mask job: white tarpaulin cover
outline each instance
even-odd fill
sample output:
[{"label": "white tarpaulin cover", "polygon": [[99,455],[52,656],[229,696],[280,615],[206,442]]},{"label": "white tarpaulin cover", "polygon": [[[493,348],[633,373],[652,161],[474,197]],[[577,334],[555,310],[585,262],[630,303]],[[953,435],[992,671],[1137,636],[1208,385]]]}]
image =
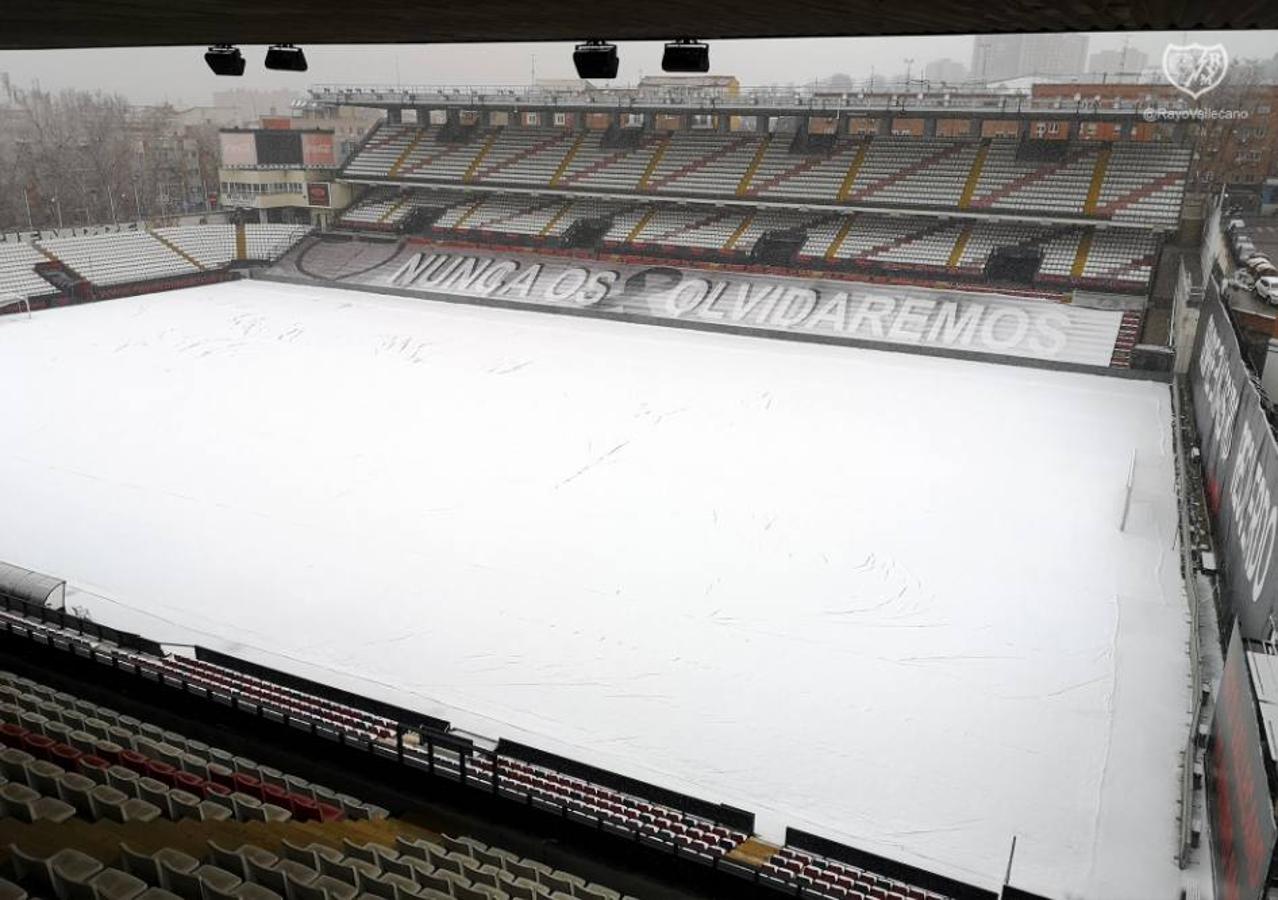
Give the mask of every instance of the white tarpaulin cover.
[{"label": "white tarpaulin cover", "polygon": [[[766,837],[793,826],[985,886],[1001,884],[1012,836],[1018,836],[1013,882],[1053,897],[1131,900],[1176,896],[1177,769],[1189,704],[1186,615],[1177,566],[1168,387],[1145,382],[305,287],[240,282],[63,309],[0,321],[0,384],[6,385],[0,492],[13,515],[0,517],[0,556],[55,573],[107,600],[76,594],[99,621],[171,642],[192,640],[436,714],[474,732],[514,739],[755,813]],[[1118,529],[1133,452],[1136,472],[1125,532]]]}]

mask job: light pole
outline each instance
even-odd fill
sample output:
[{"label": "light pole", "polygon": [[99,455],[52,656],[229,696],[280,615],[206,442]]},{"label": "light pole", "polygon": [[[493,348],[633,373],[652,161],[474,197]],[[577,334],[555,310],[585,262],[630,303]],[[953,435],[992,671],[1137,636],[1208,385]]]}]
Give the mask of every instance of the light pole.
[{"label": "light pole", "polygon": [[905,86],[906,91],[909,92],[912,81],[912,65],[915,60],[912,58],[906,58],[904,61],[907,67],[906,73]]},{"label": "light pole", "polygon": [[60,231],[63,227],[63,223],[62,208],[58,197],[55,196],[49,200],[51,206],[56,207],[58,226]]}]

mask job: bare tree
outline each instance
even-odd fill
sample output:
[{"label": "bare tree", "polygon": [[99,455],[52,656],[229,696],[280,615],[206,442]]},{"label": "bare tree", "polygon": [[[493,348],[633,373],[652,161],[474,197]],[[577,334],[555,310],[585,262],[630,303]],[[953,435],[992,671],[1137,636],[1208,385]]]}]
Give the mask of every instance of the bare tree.
[{"label": "bare tree", "polygon": [[7,105],[0,108],[0,228],[42,228],[124,221],[161,211],[159,201],[181,187],[185,174],[181,152],[183,146],[172,107],[133,107],[120,95],[71,90],[53,94],[36,88],[22,89],[6,86]]}]

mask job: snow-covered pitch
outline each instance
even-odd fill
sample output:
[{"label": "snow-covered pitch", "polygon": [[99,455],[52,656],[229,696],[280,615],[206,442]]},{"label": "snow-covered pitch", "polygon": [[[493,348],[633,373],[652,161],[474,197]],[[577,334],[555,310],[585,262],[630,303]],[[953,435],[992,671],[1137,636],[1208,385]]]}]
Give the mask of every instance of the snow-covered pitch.
[{"label": "snow-covered pitch", "polygon": [[[1168,388],[1152,383],[268,283],[240,282],[0,319],[0,558],[68,578],[97,619],[168,640],[192,640],[416,707],[477,733],[515,738],[644,780],[756,811],[763,836],[778,839],[787,824],[986,886],[1001,883],[1013,834],[1018,840],[1012,883],[1058,896],[1136,900],[1173,895],[1179,757],[1189,707],[1186,610],[1178,575]],[[1133,453],[1136,476],[1125,531],[1118,530]]]}]

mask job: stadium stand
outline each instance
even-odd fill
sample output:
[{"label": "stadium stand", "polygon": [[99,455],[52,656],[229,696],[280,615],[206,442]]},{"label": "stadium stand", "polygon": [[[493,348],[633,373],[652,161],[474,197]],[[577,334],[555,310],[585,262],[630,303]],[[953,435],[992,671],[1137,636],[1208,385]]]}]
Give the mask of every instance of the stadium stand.
[{"label": "stadium stand", "polygon": [[633,193],[638,191],[657,160],[668,150],[669,139],[651,136],[634,148],[610,148],[582,133],[556,179],[552,177],[551,186],[605,192]]},{"label": "stadium stand", "polygon": [[31,244],[13,242],[0,244],[0,295],[13,294],[24,298],[51,291],[50,285],[34,272],[34,265],[45,259]]},{"label": "stadium stand", "polygon": [[156,229],[155,234],[179,249],[205,268],[215,268],[227,265],[235,258],[235,227],[230,225],[201,225],[199,226],[182,226]]},{"label": "stadium stand", "polygon": [[[273,897],[354,898],[358,893],[394,900],[405,896],[499,898],[553,896],[555,890],[572,897],[617,900],[619,892],[472,838],[433,834],[387,818],[386,811],[181,736],[11,673],[0,672],[2,803],[8,862],[20,887],[35,892],[52,891],[56,897],[136,897],[151,888],[191,900],[228,896],[268,900]],[[297,827],[287,831],[238,828],[235,823],[288,821],[287,810],[254,797],[287,795],[301,811],[319,813],[296,816]],[[317,799],[338,798],[357,823],[342,824],[343,810]],[[117,823],[108,831],[76,825],[76,821]],[[167,785],[181,779],[210,799]],[[161,818],[183,823],[180,831],[155,825]],[[56,741],[64,737],[95,752]],[[171,765],[157,760],[160,752],[175,760]],[[17,896],[10,881],[3,896]]]},{"label": "stadium stand", "polygon": [[889,878],[859,867],[786,846],[782,848],[763,866],[767,879],[774,881],[784,888],[803,891],[803,895],[848,900],[859,898],[874,898],[878,900],[939,900],[943,895],[926,889],[908,886],[895,879]]},{"label": "stadium stand", "polygon": [[[62,900],[97,898],[317,900],[469,898],[473,900],[621,900],[621,892],[473,838],[426,831],[368,802],[9,671],[0,671],[0,852],[13,879],[3,896],[55,896]],[[793,895],[844,900],[944,900],[952,894],[787,846],[769,845],[734,827],[647,796],[489,748],[459,754],[445,739],[351,703],[324,697],[291,683],[174,652],[151,653],[131,645],[137,641],[55,610],[0,595],[0,636],[22,640],[26,655],[62,651],[173,690],[173,697],[197,697],[290,725],[307,724],[313,739],[364,747],[430,774],[600,828],[608,833]],[[765,848],[758,861],[739,854],[746,845]]]},{"label": "stadium stand", "polygon": [[22,888],[63,898],[96,897],[120,900],[138,896],[159,899],[177,896],[185,900],[232,897],[247,900],[281,900],[286,897],[313,900],[352,900],[356,897],[491,900],[579,898],[583,900],[622,900],[619,891],[471,837],[431,832],[398,820],[370,824],[342,823],[271,831],[223,823],[176,827],[125,828],[110,834],[68,825],[31,834],[18,831],[7,847],[7,860]]},{"label": "stadium stand", "polygon": [[131,285],[149,286],[153,289],[189,286],[187,277],[224,269],[237,261],[268,263],[277,260],[312,229],[305,225],[249,224],[244,226],[220,225],[177,226],[147,230],[88,230],[81,234],[0,243],[0,296],[42,297],[58,293],[58,288],[37,274],[37,265],[51,265],[73,280],[82,280],[96,288],[100,297],[121,295],[121,289]]},{"label": "stadium stand", "polygon": [[1099,188],[1098,211],[1117,221],[1151,225],[1175,221],[1179,214],[1182,196],[1180,174],[1187,165],[1189,150],[1175,147],[1156,145],[1134,149],[1134,145],[1120,144],[1114,146],[1105,179]]},{"label": "stadium stand", "polygon": [[1190,150],[1180,147],[1136,142],[1068,144],[1062,153],[1039,151],[1035,143],[1004,139],[980,141],[889,136],[839,138],[823,153],[794,153],[791,136],[685,131],[646,134],[634,147],[609,148],[604,142],[608,133],[510,126],[486,129],[464,143],[445,143],[445,127],[384,126],[346,164],[341,175],[348,180],[470,184],[606,193],[633,193],[706,199],[749,197],[805,203],[916,209],[940,212],[970,209],[1111,220],[1134,224],[1174,226],[1179,211]]},{"label": "stadium stand", "polygon": [[0,764],[9,783],[0,787],[7,814],[28,821],[50,818],[58,822],[75,815],[94,821],[104,819],[120,822],[186,818],[282,821],[295,817],[303,821],[327,821],[345,818],[383,818],[385,811],[222,750],[116,713],[111,709],[70,697],[33,681],[5,673],[0,676],[0,739],[6,746],[0,753]]},{"label": "stadium stand", "polygon": [[1178,223],[1191,150],[1164,142],[937,137],[899,133],[809,134],[805,123],[796,131],[765,132],[699,127],[691,115],[678,130],[612,125],[606,128],[508,124],[381,124],[348,160],[339,177],[366,185],[368,192],[339,218],[339,228],[413,235],[437,241],[602,252],[651,259],[700,261],[945,284],[967,284],[1055,293],[1075,289],[1141,294],[1149,292],[1166,233]]},{"label": "stadium stand", "polygon": [[313,229],[308,225],[249,224],[244,226],[246,243],[244,259],[262,262],[270,262],[279,258]]},{"label": "stadium stand", "polygon": [[1040,250],[1043,258],[1034,282],[1049,287],[1071,286],[1139,293],[1147,289],[1162,238],[1149,229],[1111,228],[1014,221],[867,212],[849,213],[767,207],[733,206],[596,198],[573,198],[550,194],[494,194],[425,189],[388,190],[380,188],[346,211],[339,224],[352,230],[393,231],[412,208],[431,207],[442,211],[427,233],[436,238],[503,240],[553,248],[556,240],[579,219],[603,219],[611,223],[603,238],[604,249],[659,255],[690,251],[699,257],[727,262],[746,262],[759,238],[769,232],[800,228],[806,234],[798,257],[800,267],[872,272],[904,272],[942,280],[961,276],[984,279],[988,258],[997,248],[1026,247]]},{"label": "stadium stand", "polygon": [[183,677],[214,690],[221,690],[238,696],[276,705],[291,715],[298,715],[313,719],[322,726],[355,733],[373,740],[393,741],[396,723],[384,717],[377,716],[347,705],[308,695],[292,689],[277,686],[263,679],[257,678],[200,660],[178,656],[169,656],[154,662],[164,671],[180,672]]},{"label": "stadium stand", "polygon": [[113,285],[128,282],[144,281],[199,271],[196,267],[146,232],[133,232],[70,238],[57,238],[40,242],[39,246],[91,282],[100,285]]}]

